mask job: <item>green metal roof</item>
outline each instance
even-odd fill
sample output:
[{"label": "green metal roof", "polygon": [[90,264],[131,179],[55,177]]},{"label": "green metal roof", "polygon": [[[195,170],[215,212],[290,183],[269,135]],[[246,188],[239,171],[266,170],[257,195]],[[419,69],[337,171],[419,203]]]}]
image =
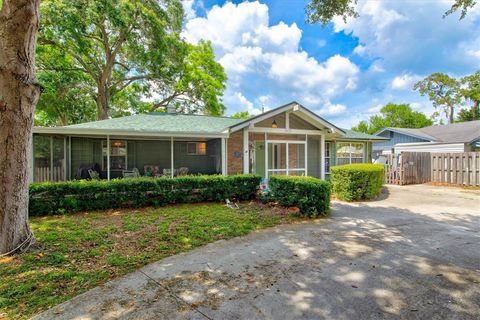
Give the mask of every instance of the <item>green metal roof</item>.
[{"label": "green metal roof", "polygon": [[347,129],[341,129],[345,132],[345,136],[340,139],[345,139],[372,140],[390,140],[387,138],[381,137],[364,133],[351,130]]},{"label": "green metal roof", "polygon": [[158,112],[152,112],[150,113],[140,114],[129,116],[79,124],[67,126],[65,128],[100,130],[115,130],[141,132],[151,132],[206,133],[213,134],[220,133],[231,126],[243,121],[242,119],[223,117],[183,114],[162,113]]}]

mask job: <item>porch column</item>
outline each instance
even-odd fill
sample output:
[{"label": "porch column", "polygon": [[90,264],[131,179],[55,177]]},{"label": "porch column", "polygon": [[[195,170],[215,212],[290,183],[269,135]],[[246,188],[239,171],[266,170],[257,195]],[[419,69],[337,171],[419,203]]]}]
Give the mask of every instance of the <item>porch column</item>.
[{"label": "porch column", "polygon": [[227,165],[226,156],[226,138],[221,138],[221,161],[222,175],[226,176],[227,174],[227,170],[226,163]]},{"label": "porch column", "polygon": [[174,175],[174,139],[175,138],[171,137],[171,176],[173,179]]},{"label": "porch column", "polygon": [[323,134],[321,135],[320,146],[320,160],[321,165],[320,169],[321,175],[321,179],[325,180],[325,134]]},{"label": "porch column", "polygon": [[243,172],[244,174],[248,174],[249,172],[249,133],[247,129],[245,127],[243,130]]},{"label": "porch column", "polygon": [[110,137],[111,136],[107,135],[107,179],[109,182],[110,178]]},{"label": "porch column", "polygon": [[64,176],[63,177],[63,181],[66,181],[67,179],[67,138],[68,137],[64,136],[64,154],[63,167],[64,165],[63,172]]},{"label": "porch column", "polygon": [[50,174],[49,181],[54,181],[53,166],[53,136],[50,136]]},{"label": "porch column", "polygon": [[34,167],[35,162],[34,147],[34,142],[33,140],[34,138],[32,134],[32,139],[28,149],[29,159],[28,165],[29,171],[29,183],[33,183],[35,178],[34,175],[35,170]]}]

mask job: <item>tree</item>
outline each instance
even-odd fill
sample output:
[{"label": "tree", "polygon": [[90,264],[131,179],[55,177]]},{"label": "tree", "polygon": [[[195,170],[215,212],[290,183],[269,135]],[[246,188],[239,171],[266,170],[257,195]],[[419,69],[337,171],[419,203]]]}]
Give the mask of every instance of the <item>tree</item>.
[{"label": "tree", "polygon": [[231,116],[233,118],[244,119],[248,119],[254,116],[247,111],[241,111],[236,113]]},{"label": "tree", "polygon": [[0,11],[0,157],[0,253],[5,253],[28,246],[34,241],[28,222],[28,200],[29,166],[31,150],[34,110],[40,94],[40,88],[35,75],[35,53],[37,36],[39,25],[39,8],[40,0],[3,0]]},{"label": "tree", "polygon": [[380,109],[380,115],[374,115],[370,117],[368,121],[362,121],[356,126],[351,129],[355,131],[373,134],[386,127],[413,128],[420,128],[432,125],[434,123],[422,113],[417,111],[413,111],[409,104],[399,104],[389,103]]},{"label": "tree", "polygon": [[[480,71],[476,71],[474,74],[467,76],[463,77],[460,81],[461,85],[459,89],[459,94],[464,100],[471,101],[473,104],[470,111],[471,116],[471,120],[464,120],[468,121],[480,119],[479,105],[480,99]],[[459,115],[459,118],[462,118],[462,115]],[[465,112],[462,113],[466,116]]]},{"label": "tree", "polygon": [[85,92],[85,78],[84,74],[77,72],[39,72],[38,75],[39,80],[43,87],[43,91],[36,108],[35,117],[35,125],[48,126],[66,125],[92,121],[96,120],[96,107],[94,102]]},{"label": "tree", "polygon": [[[95,0],[45,0],[41,7],[43,22],[39,42],[39,59],[43,72],[81,72],[88,78],[83,87],[96,104],[98,119],[105,119],[114,114],[122,114],[139,106],[145,106],[139,101],[144,96],[152,94],[148,89],[157,89],[156,96],[166,104],[184,105],[186,101],[212,114],[221,113],[222,109],[220,99],[226,77],[223,70],[208,51],[211,47],[209,43],[201,43],[198,47],[188,44],[180,38],[183,16],[183,8],[179,0]],[[207,77],[202,77],[202,73],[207,73],[220,83],[221,90],[218,85],[212,88]],[[61,57],[63,63],[59,66],[51,59],[51,55]],[[203,60],[199,62],[193,59],[198,58],[198,51],[203,53]],[[207,67],[215,68],[215,72],[203,68]],[[129,98],[121,101],[122,94]],[[203,88],[204,92],[199,93],[199,88]],[[181,95],[177,90],[182,88]]]},{"label": "tree", "polygon": [[418,90],[422,96],[427,95],[434,106],[437,110],[433,117],[438,117],[440,114],[438,110],[443,111],[450,123],[454,122],[455,107],[460,103],[461,99],[459,92],[460,84],[456,79],[442,73],[433,73],[424,79],[418,82],[414,86],[414,90]]},{"label": "tree", "polygon": [[464,122],[469,121],[480,120],[480,114],[477,112],[475,115],[472,111],[472,109],[461,109],[457,115],[456,120],[456,122]]},{"label": "tree", "polygon": [[210,42],[200,41],[198,45],[187,44],[188,54],[177,75],[174,75],[177,79],[174,86],[162,86],[162,82],[152,81],[158,89],[154,91],[160,93],[163,99],[154,103],[150,111],[154,111],[160,108],[165,109],[173,100],[178,111],[185,113],[194,113],[201,112],[212,115],[222,115],[226,108],[218,97],[222,96],[227,78],[222,65],[216,62],[214,52]]},{"label": "tree", "polygon": [[[335,16],[341,16],[346,21],[348,17],[358,17],[358,13],[355,9],[358,0],[311,0],[306,8],[307,20],[310,23],[317,23],[319,22],[324,25],[328,24]],[[450,9],[445,12],[444,17],[457,11],[461,10],[460,19],[463,19],[471,8],[475,6],[477,0],[455,0]]]}]

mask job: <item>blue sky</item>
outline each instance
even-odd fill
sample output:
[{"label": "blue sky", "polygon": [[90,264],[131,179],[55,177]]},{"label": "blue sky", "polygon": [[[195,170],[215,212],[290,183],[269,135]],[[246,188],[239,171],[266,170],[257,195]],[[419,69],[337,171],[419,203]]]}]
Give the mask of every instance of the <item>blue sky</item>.
[{"label": "blue sky", "polygon": [[413,83],[433,72],[445,72],[457,78],[480,69],[480,10],[478,5],[464,20],[458,21],[458,14],[442,19],[442,14],[451,6],[451,1],[432,0],[418,1],[371,1],[359,0],[357,7],[360,17],[346,22],[337,18],[326,27],[305,24],[305,12],[306,0],[249,1],[183,0],[187,18],[182,35],[192,43],[205,39],[212,41],[217,59],[224,67],[229,78],[224,98],[228,115],[240,111],[248,110],[252,113],[259,113],[262,107],[268,109],[296,100],[327,119],[347,128],[377,112],[381,106],[389,102],[409,103],[416,109],[430,115],[434,110],[429,101],[412,90]]}]

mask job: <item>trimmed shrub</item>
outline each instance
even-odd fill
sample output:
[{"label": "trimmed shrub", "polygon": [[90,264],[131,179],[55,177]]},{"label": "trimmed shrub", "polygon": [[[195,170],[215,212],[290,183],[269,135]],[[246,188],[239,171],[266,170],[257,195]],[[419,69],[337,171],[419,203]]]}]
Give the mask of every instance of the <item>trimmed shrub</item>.
[{"label": "trimmed shrub", "polygon": [[269,198],[277,201],[280,205],[288,207],[298,207],[301,213],[308,216],[317,216],[329,214],[330,204],[330,183],[326,181],[311,177],[289,176],[271,176],[268,183],[270,190]]},{"label": "trimmed shrub", "polygon": [[217,175],[205,175],[203,176],[185,176],[174,178],[163,177],[159,178],[150,178],[146,177],[125,179],[116,179],[111,181],[99,180],[79,180],[64,182],[57,182],[37,183],[30,185],[29,215],[36,216],[94,210],[101,210],[113,208],[139,207],[150,206],[160,206],[172,203],[188,203],[210,201],[222,201],[228,198],[232,199],[245,200],[255,197],[261,180],[261,176],[253,175],[221,176]]},{"label": "trimmed shrub", "polygon": [[349,164],[347,165],[335,166],[331,168],[331,179],[333,187],[333,191],[337,198],[347,201],[366,199],[374,199],[381,191],[384,179],[384,166],[379,164]]}]

